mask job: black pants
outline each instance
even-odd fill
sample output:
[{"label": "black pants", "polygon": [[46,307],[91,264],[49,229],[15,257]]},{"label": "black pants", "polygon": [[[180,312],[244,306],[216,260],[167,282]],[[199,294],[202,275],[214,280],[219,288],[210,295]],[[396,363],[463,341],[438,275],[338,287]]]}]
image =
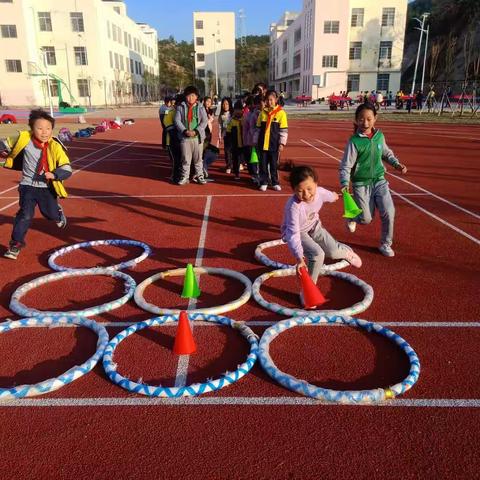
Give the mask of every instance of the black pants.
[{"label": "black pants", "polygon": [[258,163],[250,163],[251,156],[252,152],[252,147],[250,146],[245,146],[244,149],[244,159],[247,163],[247,166],[249,174],[253,177],[258,178]]},{"label": "black pants", "polygon": [[243,161],[243,150],[240,146],[240,148],[232,147],[231,152],[232,164],[233,168],[233,172],[235,176],[239,176],[240,174],[240,165]]},{"label": "black pants", "polygon": [[278,175],[278,171],[279,151],[269,151],[259,150],[259,161],[260,165],[259,178],[260,185],[268,185],[270,182],[272,186],[279,185]]},{"label": "black pants", "polygon": [[172,164],[172,179],[173,183],[177,183],[181,179],[182,175],[182,156],[179,143],[176,139],[172,140],[171,138],[171,142],[168,147],[168,151]]},{"label": "black pants", "polygon": [[60,211],[56,195],[48,188],[42,188],[24,185],[20,185],[18,189],[19,193],[19,202],[20,208],[15,217],[12,235],[12,242],[18,243],[22,246],[25,246],[25,237],[34,215],[37,204],[41,213],[45,218],[56,222],[60,221]]}]

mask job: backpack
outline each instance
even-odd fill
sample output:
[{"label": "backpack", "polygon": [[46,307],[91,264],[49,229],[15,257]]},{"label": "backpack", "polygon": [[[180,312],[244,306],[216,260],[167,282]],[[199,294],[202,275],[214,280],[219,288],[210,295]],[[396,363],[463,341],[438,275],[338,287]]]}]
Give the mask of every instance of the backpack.
[{"label": "backpack", "polygon": [[86,129],[80,129],[82,130],[78,130],[75,134],[75,137],[80,138],[86,137],[90,137],[91,135],[90,131]]},{"label": "backpack", "polygon": [[119,124],[114,121],[110,121],[109,124],[109,128],[112,129],[119,129],[122,127]]},{"label": "backpack", "polygon": [[106,131],[105,125],[104,127],[101,123],[101,125],[97,125],[95,129],[96,133],[102,133]]},{"label": "backpack", "polygon": [[58,139],[63,143],[71,142],[73,138],[71,131],[68,128],[64,127],[62,128],[61,128],[58,134]]}]

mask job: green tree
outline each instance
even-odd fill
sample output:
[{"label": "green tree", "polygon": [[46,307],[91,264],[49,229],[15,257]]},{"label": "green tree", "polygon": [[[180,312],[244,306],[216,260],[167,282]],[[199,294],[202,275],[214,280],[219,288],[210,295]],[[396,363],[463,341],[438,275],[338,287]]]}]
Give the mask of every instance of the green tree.
[{"label": "green tree", "polygon": [[268,84],[268,68],[269,46],[270,39],[268,35],[256,36],[246,36],[246,45],[242,47],[239,38],[236,42],[236,60],[237,90],[242,91],[251,91],[255,83],[262,82]]}]

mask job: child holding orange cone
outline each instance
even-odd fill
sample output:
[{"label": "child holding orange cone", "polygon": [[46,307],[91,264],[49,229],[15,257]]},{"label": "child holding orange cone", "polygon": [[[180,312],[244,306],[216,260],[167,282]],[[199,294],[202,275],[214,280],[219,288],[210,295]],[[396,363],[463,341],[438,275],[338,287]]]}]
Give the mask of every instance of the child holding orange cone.
[{"label": "child holding orange cone", "polygon": [[378,208],[381,219],[381,241],[379,249],[384,256],[393,257],[394,253],[392,248],[394,220],[395,211],[387,180],[385,178],[385,168],[382,162],[383,159],[404,175],[407,171],[407,167],[399,162],[392,151],[388,147],[382,132],[374,128],[377,116],[377,112],[372,104],[362,104],[357,109],[355,115],[355,126],[356,132],[350,139],[345,150],[339,171],[342,190],[348,190],[351,181],[353,186],[353,196],[358,206],[362,211],[356,218],[347,218],[347,227],[350,232],[355,232],[357,223],[364,224],[371,223],[375,209]]},{"label": "child holding orange cone", "polygon": [[319,217],[319,211],[325,203],[337,201],[339,197],[337,193],[325,189],[317,185],[318,178],[315,170],[308,166],[299,166],[292,169],[289,179],[291,187],[295,194],[286,203],[283,223],[281,228],[282,238],[287,244],[296,261],[297,271],[306,266],[314,284],[322,272],[325,258],[338,259],[344,259],[354,266],[360,268],[362,264],[360,257],[349,247],[336,241],[323,226]]}]

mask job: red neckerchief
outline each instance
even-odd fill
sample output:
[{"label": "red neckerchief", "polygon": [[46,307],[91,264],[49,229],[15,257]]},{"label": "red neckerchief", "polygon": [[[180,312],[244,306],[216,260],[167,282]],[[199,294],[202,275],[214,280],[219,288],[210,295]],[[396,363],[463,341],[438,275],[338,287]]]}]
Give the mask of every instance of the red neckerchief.
[{"label": "red neckerchief", "polygon": [[40,174],[51,171],[49,169],[47,157],[48,141],[43,144],[33,136],[31,137],[32,141],[35,147],[36,147],[42,151],[40,160],[37,173]]},{"label": "red neckerchief", "polygon": [[273,118],[282,108],[281,106],[276,106],[272,111],[268,112],[267,113],[267,117],[266,130],[268,130],[270,126],[271,122]]},{"label": "red neckerchief", "polygon": [[196,103],[195,103],[191,105],[187,103],[188,110],[187,117],[187,118],[189,126],[193,119],[193,109]]}]

